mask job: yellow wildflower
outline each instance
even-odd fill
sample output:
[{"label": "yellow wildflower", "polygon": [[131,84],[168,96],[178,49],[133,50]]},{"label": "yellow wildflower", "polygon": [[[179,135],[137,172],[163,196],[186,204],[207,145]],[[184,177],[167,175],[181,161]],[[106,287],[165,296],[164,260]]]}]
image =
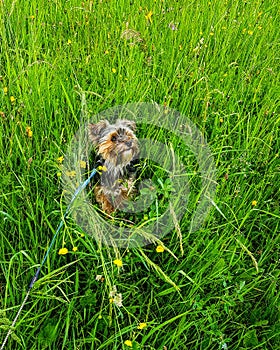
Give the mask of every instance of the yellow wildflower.
[{"label": "yellow wildflower", "polygon": [[66,171],[66,175],[69,177],[75,177],[76,175],[76,171]]},{"label": "yellow wildflower", "polygon": [[14,96],[10,96],[10,99],[11,103],[14,103],[16,99]]},{"label": "yellow wildflower", "polygon": [[74,246],[72,249],[73,252],[76,252],[78,249],[78,247]]},{"label": "yellow wildflower", "polygon": [[61,156],[57,158],[57,162],[60,164],[63,162],[64,158],[65,157]]},{"label": "yellow wildflower", "polygon": [[157,253],[161,253],[165,251],[163,250],[165,250],[163,246],[160,245],[156,247],[156,251]]},{"label": "yellow wildflower", "polygon": [[61,177],[62,175],[62,173],[61,172],[57,172],[57,177]]},{"label": "yellow wildflower", "polygon": [[150,10],[145,16],[145,17],[148,22],[152,23],[152,18],[151,18],[153,14],[152,10],[151,12]]},{"label": "yellow wildflower", "polygon": [[26,133],[29,138],[32,138],[33,134],[32,129],[31,131],[31,127],[26,127]]},{"label": "yellow wildflower", "polygon": [[3,89],[4,94],[7,94],[8,90],[7,86],[6,88],[5,86]]},{"label": "yellow wildflower", "polygon": [[256,206],[257,205],[257,201],[255,200],[252,201],[252,206]]},{"label": "yellow wildflower", "polygon": [[132,347],[133,346],[131,341],[129,340],[127,340],[123,343],[129,347]]},{"label": "yellow wildflower", "polygon": [[82,160],[80,160],[80,167],[84,169],[86,168],[86,162]]},{"label": "yellow wildflower", "polygon": [[116,266],[121,267],[123,266],[122,260],[118,259],[115,259],[113,262]]},{"label": "yellow wildflower", "polygon": [[69,39],[68,38],[67,44],[70,45],[71,45],[72,41]]},{"label": "yellow wildflower", "polygon": [[117,72],[116,68],[112,68],[112,72],[115,74]]},{"label": "yellow wildflower", "polygon": [[68,249],[66,248],[60,248],[58,254],[61,255],[66,255],[68,253]]},{"label": "yellow wildflower", "polygon": [[253,35],[253,31],[252,30],[248,30],[248,34],[251,35]]},{"label": "yellow wildflower", "polygon": [[99,166],[98,165],[97,170],[102,171],[107,171],[107,167],[105,166]]},{"label": "yellow wildflower", "polygon": [[141,324],[140,322],[137,328],[141,330],[145,328],[147,325],[147,323],[143,322]]}]

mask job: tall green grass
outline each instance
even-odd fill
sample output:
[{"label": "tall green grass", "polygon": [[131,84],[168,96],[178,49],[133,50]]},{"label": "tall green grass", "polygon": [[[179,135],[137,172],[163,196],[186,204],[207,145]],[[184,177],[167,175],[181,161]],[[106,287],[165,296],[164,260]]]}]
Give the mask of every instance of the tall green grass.
[{"label": "tall green grass", "polygon": [[[108,108],[130,102],[154,102],[174,108],[192,120],[207,138],[216,162],[217,172],[217,189],[215,205],[199,232],[189,233],[187,219],[180,222],[184,255],[175,229],[162,241],[171,252],[157,253],[154,244],[141,249],[121,250],[100,246],[70,221],[66,226],[55,246],[23,312],[7,345],[6,349],[130,349],[196,349],[278,349],[280,345],[279,278],[280,245],[279,236],[279,7],[275,1],[141,1],[4,1],[0,2],[1,23],[0,32],[1,204],[0,263],[0,344],[25,295],[26,288],[44,254],[64,210],[62,191],[57,158],[64,154],[81,121],[81,95],[86,97],[88,117]],[[119,308],[108,300],[114,284],[122,295],[124,306]],[[66,256],[58,255],[58,250],[64,245],[70,250]],[[122,259],[123,267],[119,269],[112,261]],[[96,275],[103,275],[104,281],[96,281]],[[147,323],[146,327],[139,329],[139,323]],[[72,247],[78,247],[77,252],[71,251]]]}]

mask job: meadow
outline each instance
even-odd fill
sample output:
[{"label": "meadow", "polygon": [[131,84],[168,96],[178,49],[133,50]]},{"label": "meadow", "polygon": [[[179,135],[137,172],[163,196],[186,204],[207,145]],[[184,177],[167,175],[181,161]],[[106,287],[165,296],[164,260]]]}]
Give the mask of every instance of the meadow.
[{"label": "meadow", "polygon": [[[67,221],[59,235],[25,306],[4,349],[79,349],[114,350],[249,349],[267,350],[280,348],[280,318],[279,155],[280,144],[279,117],[279,6],[277,1],[245,0],[199,1],[151,0],[135,1],[113,0],[85,1],[71,0],[37,1],[1,0],[0,5],[0,129],[1,134],[0,235],[0,346],[25,296],[29,284],[47,249],[66,208],[61,175],[63,159],[83,118],[88,118],[115,106],[141,102],[154,103],[178,111],[192,121],[207,140],[216,165],[216,191],[210,213],[196,232],[189,231],[189,216],[185,215],[161,242],[154,242],[143,247],[127,249],[102,245],[81,229],[74,220]],[[190,194],[187,211],[190,215],[198,205],[197,190]],[[178,143],[174,150],[181,159],[190,158],[190,151]],[[157,182],[165,205],[168,198],[168,182]],[[150,209],[136,224],[155,216],[155,209]],[[178,142],[171,135],[168,140],[169,145]],[[190,166],[196,171],[196,161],[192,158]],[[142,127],[141,134],[150,133]]]}]

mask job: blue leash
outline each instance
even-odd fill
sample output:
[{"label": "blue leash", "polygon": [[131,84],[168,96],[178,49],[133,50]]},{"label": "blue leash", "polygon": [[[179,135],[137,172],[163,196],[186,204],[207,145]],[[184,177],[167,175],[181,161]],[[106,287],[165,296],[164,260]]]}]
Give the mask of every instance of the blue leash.
[{"label": "blue leash", "polygon": [[79,186],[75,191],[67,208],[59,224],[50,244],[42,260],[40,265],[37,270],[35,274],[32,278],[30,283],[28,287],[28,290],[24,299],[17,313],[15,318],[12,323],[8,332],[1,346],[0,350],[3,350],[8,339],[11,333],[24,306],[27,301],[32,288],[37,280],[38,280],[41,270],[45,263],[48,256],[63,225],[70,211],[72,205],[75,200],[81,191],[88,185],[95,174],[96,174],[97,170],[101,170],[105,169],[101,166],[97,166],[99,167],[93,169],[89,177],[82,183]]}]

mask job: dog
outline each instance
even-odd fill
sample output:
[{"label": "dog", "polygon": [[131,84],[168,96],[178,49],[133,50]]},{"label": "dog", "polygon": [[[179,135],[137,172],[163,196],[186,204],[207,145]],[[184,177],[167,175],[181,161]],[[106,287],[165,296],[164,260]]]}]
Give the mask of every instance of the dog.
[{"label": "dog", "polygon": [[102,159],[103,167],[103,171],[100,180],[100,184],[95,185],[94,192],[96,201],[105,213],[110,214],[118,209],[122,209],[124,200],[131,198],[133,196],[135,188],[134,186],[135,178],[129,167],[137,158],[139,154],[139,146],[137,137],[135,135],[136,126],[135,122],[123,119],[118,119],[114,124],[110,124],[107,120],[102,120],[96,124],[89,124],[89,138],[95,148],[97,155]]}]

